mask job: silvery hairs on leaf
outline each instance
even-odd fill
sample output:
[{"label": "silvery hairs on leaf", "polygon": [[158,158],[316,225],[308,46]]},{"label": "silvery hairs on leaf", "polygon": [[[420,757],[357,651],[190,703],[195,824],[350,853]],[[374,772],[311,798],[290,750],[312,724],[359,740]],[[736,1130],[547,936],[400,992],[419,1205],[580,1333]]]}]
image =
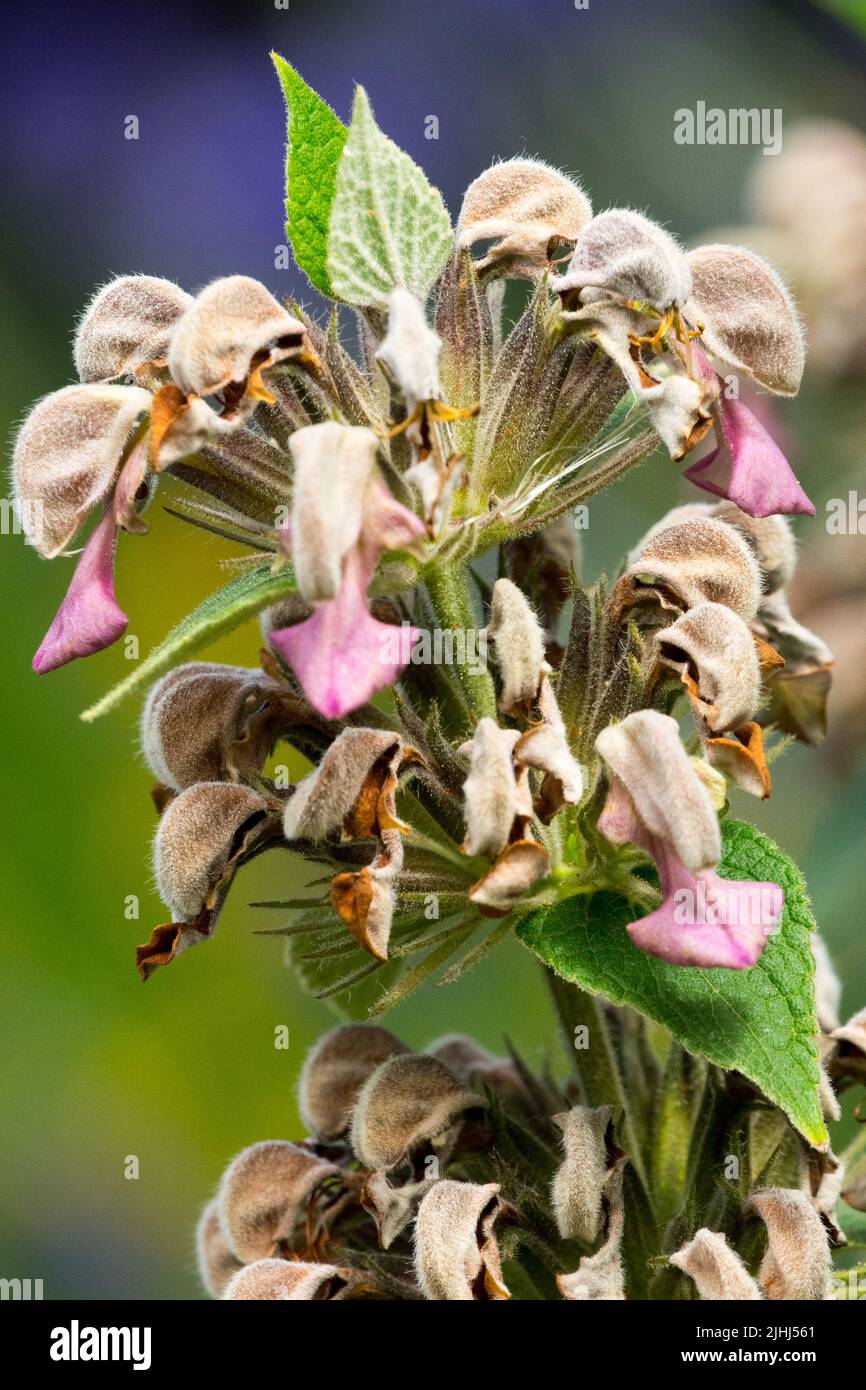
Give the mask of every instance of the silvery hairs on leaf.
[{"label": "silvery hairs on leaf", "polygon": [[440,194],[431,186],[422,170],[377,127],[365,90],[359,86],[356,90],[351,123],[338,167],[328,235],[328,273],[334,295],[356,306],[386,308],[392,289],[401,285],[423,302],[447,261],[452,242],[450,220]]},{"label": "silvery hairs on leaf", "polygon": [[460,249],[471,249],[480,241],[493,241],[493,246],[475,263],[477,272],[491,271],[510,277],[538,278],[547,268],[554,248],[562,244],[573,245],[592,216],[591,203],[577,183],[539,159],[509,159],[493,165],[471,183],[465,193],[457,227],[457,244]]},{"label": "silvery hairs on leaf", "polygon": [[[29,541],[46,559],[58,556],[75,536],[89,512],[109,493],[117,477],[128,438],[138,418],[149,410],[152,396],[142,388],[123,385],[71,385],[45,396],[32,408],[18,432],[14,448],[12,472],[15,497],[28,505],[21,507],[21,519]],[[33,525],[36,502],[41,503],[39,525]]]},{"label": "silvery hairs on leaf", "polygon": [[499,1184],[480,1184],[443,1180],[434,1185],[421,1202],[416,1220],[415,1235],[415,1259],[418,1282],[427,1299],[437,1301],[498,1301],[508,1299],[510,1294],[503,1281],[500,1256],[494,1228],[506,1209],[499,1196]]},{"label": "silvery hairs on leaf", "polygon": [[358,1161],[371,1170],[391,1170],[405,1159],[417,1160],[431,1154],[445,1162],[458,1140],[465,1122],[473,1114],[485,1110],[485,1101],[473,1092],[442,1063],[432,1056],[407,1054],[393,1056],[384,1061],[368,1079],[358,1097],[352,1119],[351,1144]]},{"label": "silvery hairs on leaf", "polygon": [[123,377],[136,377],[141,366],[155,366],[167,358],[169,338],[177,321],[193,303],[194,298],[168,279],[146,275],[126,275],[116,277],[98,290],[85,309],[77,328],[74,344],[74,359],[80,381],[90,383],[111,382]]},{"label": "silvery hairs on leaf", "polygon": [[218,1198],[222,1225],[232,1252],[244,1263],[273,1256],[285,1248],[291,1248],[295,1237],[305,1218],[313,1196],[325,1181],[336,1179],[342,1182],[339,1168],[305,1149],[288,1141],[272,1140],[253,1144],[239,1153],[227,1168],[221,1183]]},{"label": "silvery hairs on leaf", "polygon": [[357,1098],[363,1086],[379,1065],[393,1055],[404,1054],[410,1050],[386,1029],[369,1024],[346,1024],[335,1028],[323,1036],[306,1055],[298,1083],[298,1105],[303,1122],[317,1138],[332,1143],[348,1131]]}]

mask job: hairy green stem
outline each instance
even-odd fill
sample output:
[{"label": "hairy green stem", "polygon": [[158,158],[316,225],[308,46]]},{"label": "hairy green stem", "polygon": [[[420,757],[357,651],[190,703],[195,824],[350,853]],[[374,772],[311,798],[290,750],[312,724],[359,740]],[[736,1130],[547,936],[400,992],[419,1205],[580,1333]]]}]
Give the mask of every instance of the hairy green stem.
[{"label": "hairy green stem", "polygon": [[[425,571],[424,579],[435,614],[442,627],[467,634],[477,629],[478,625],[464,571],[459,564],[441,565],[433,564]],[[492,677],[486,668],[479,671],[471,669],[468,661],[455,666],[455,672],[476,719],[486,716],[496,719],[496,698]]]}]

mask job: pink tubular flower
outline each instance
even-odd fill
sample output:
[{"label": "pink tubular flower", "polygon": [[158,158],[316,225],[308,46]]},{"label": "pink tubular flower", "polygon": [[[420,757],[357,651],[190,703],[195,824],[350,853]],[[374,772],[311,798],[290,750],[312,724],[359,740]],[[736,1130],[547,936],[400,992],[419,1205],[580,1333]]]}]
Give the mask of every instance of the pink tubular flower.
[{"label": "pink tubular flower", "polygon": [[780,918],[784,903],[783,889],[772,883],[738,882],[723,879],[715,872],[722,854],[717,817],[709,794],[682,746],[675,720],[658,712],[645,709],[602,731],[595,744],[610,769],[610,793],[597,827],[614,844],[635,843],[656,861],[663,901],[658,910],[628,925],[629,936],[639,948],[673,965],[746,969],[756,964]]},{"label": "pink tubular flower", "polygon": [[703,352],[693,346],[693,361],[702,379],[719,393],[712,409],[716,433],[717,449],[685,470],[685,476],[704,490],[731,501],[750,516],[761,518],[775,514],[815,514],[815,507],[803,490],[783,453],[756,415],[740,399],[727,399],[722,383]]},{"label": "pink tubular flower", "polygon": [[[368,701],[376,692],[392,684],[408,662],[400,628],[377,621],[369,611],[366,591],[384,549],[414,548],[427,531],[421,519],[394,499],[376,470],[377,436],[369,429],[327,422],[295,431],[290,445],[295,465],[295,485],[291,519],[280,535],[285,548],[291,551],[299,592],[315,608],[311,616],[297,625],[271,632],[270,640],[294,670],[310,703],[327,718],[339,718]],[[409,647],[416,631],[410,628]]]},{"label": "pink tubular flower", "polygon": [[90,513],[102,503],[104,515],[87,542],[64,600],[33,661],[33,669],[41,674],[109,646],[122,634],[127,620],[114,599],[113,568],[118,527],[134,532],[146,529],[138,514],[139,498],[145,479],[147,461],[143,442],[130,443],[138,419],[149,411],[151,396],[140,387],[105,384],[86,384],[64,388],[39,401],[23,424],[16,441],[13,468],[15,490],[28,540],[46,559],[62,554]]},{"label": "pink tubular flower", "polygon": [[[796,395],[804,367],[803,334],[792,299],[770,264],[744,247],[703,245],[686,254],[662,228],[629,209],[612,209],[592,219],[581,233],[566,272],[550,282],[563,301],[563,319],[577,331],[588,332],[620,368],[674,459],[682,458],[701,442],[713,422],[717,450],[688,469],[685,476],[702,488],[733,501],[746,513],[760,518],[775,513],[815,513],[784,456],[755,416],[738,400],[725,399],[720,378],[705,353],[729,372],[742,374],[773,395]],[[666,359],[667,369],[658,379],[645,367],[644,351]]]}]

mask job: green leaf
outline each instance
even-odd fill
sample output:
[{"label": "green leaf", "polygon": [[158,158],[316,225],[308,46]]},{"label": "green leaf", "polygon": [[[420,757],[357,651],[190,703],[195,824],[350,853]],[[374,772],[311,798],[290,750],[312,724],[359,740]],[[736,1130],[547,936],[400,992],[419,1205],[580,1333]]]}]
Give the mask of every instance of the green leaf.
[{"label": "green leaf", "polygon": [[392,290],[400,284],[423,301],[447,261],[452,245],[451,223],[441,196],[414,161],[378,129],[364,89],[357,87],[350,128],[337,171],[328,242],[328,273],[335,295],[354,305],[385,307]]},{"label": "green leaf", "polygon": [[780,930],[772,936],[759,962],[748,971],[672,966],[638,950],[625,929],[636,913],[626,900],[612,893],[576,896],[524,920],[518,927],[519,938],[561,976],[618,1004],[628,1004],[668,1028],[680,1045],[724,1068],[736,1070],[751,1079],[813,1145],[828,1141],[818,1096],[819,1068],[810,931],[815,928],[801,872],[775,844],[747,823],[729,821],[723,824],[724,855],[719,871],[724,878],[775,882],[785,890],[785,906]]},{"label": "green leaf", "polygon": [[276,53],[271,54],[285,96],[288,118],[288,139],[286,159],[286,231],[298,264],[316,288],[327,294],[332,293],[327,266],[328,231],[338,166],[348,132],[332,110],[286,61]]},{"label": "green leaf", "polygon": [[80,716],[87,723],[111,711],[126,698],[151,683],[167,671],[281,598],[295,588],[293,571],[290,566],[284,566],[275,573],[269,568],[258,568],[244,573],[231,580],[226,586],[210,595],[177,625],[159,645],[153,649],[134,671]]}]

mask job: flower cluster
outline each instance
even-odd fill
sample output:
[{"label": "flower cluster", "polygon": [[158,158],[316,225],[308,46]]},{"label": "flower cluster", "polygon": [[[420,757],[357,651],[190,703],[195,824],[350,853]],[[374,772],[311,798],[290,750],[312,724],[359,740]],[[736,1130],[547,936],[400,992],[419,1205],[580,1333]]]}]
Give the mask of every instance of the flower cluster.
[{"label": "flower cluster", "polygon": [[[228,1300],[378,1300],[495,1301],[510,1299],[620,1300],[650,1296],[733,1300],[833,1298],[829,1245],[841,1239],[832,1217],[844,1180],[838,1165],[829,1165],[817,1183],[804,1147],[758,1105],[730,1092],[719,1077],[695,1068],[687,1078],[688,1144],[695,1151],[707,1140],[700,1108],[711,1105],[718,1128],[713,1142],[740,1143],[750,1130],[753,1159],[740,1177],[715,1191],[691,1174],[675,1193],[671,1221],[646,1195],[645,1160],[651,1156],[653,1124],[637,1135],[626,1133],[611,1104],[585,1104],[579,1075],[562,1085],[533,1073],[516,1053],[498,1058],[467,1036],[448,1035],[415,1054],[382,1027],[354,1024],[336,1028],[314,1045],[301,1072],[298,1102],[307,1138],[257,1142],[233,1158],[198,1223],[198,1255],[202,1282],[212,1297]],[[619,1040],[630,1027],[625,1015],[610,1014],[609,1027]],[[667,1064],[689,1069],[676,1047]]]},{"label": "flower cluster", "polygon": [[[111,644],[126,627],[111,580],[118,531],[145,532],[143,510],[163,473],[205,495],[177,500],[188,520],[248,546],[245,578],[278,603],[260,601],[265,642],[259,671],[198,662],[174,667],[150,690],[141,743],[157,782],[156,880],[172,916],[137,953],[143,976],[209,936],[238,866],[276,843],[332,868],[329,902],[311,901],[322,960],[345,953],[331,927],[343,922],[373,968],[400,953],[444,940],[459,945],[488,918],[510,919],[593,887],[626,888],[635,910],[632,940],[671,964],[745,968],[755,964],[782,915],[782,888],[758,881],[723,886],[718,812],[726,807],[728,780],[762,797],[770,793],[763,729],[821,737],[831,653],[793,620],[786,599],[795,550],[782,513],[812,510],[779,450],[739,399],[729,399],[713,362],[782,396],[797,392],[804,352],[795,309],[777,274],[750,251],[716,244],[685,253],[662,228],[626,208],[596,214],[576,182],[532,159],[496,164],[468,188],[431,311],[404,283],[373,293],[359,315],[360,363],[341,346],[336,316],[325,331],[298,306],[282,307],[260,283],[239,275],[215,281],[193,297],[163,279],[123,276],[101,289],[81,319],[74,349],[80,381],[38,402],[19,432],[14,468],[19,499],[38,503],[31,540],[47,557],[62,553],[93,510],[99,514],[62,605],[33,662],[40,673]],[[640,462],[658,440],[679,459],[715,428],[716,451],[688,468],[687,476],[722,500],[688,503],[660,521],[631,553],[614,585],[582,590],[571,508]],[[281,739],[312,760],[310,775],[288,789],[267,778],[267,759]],[[510,278],[530,282],[529,304],[509,327],[500,291]],[[495,665],[453,659],[455,638],[471,636]],[[674,718],[683,695],[692,709],[693,731],[684,747]],[[642,852],[655,862],[660,887],[633,869]],[[448,925],[426,931],[419,906],[431,904]],[[559,630],[566,602],[574,609],[567,641]],[[713,911],[683,908],[689,894]]]}]

